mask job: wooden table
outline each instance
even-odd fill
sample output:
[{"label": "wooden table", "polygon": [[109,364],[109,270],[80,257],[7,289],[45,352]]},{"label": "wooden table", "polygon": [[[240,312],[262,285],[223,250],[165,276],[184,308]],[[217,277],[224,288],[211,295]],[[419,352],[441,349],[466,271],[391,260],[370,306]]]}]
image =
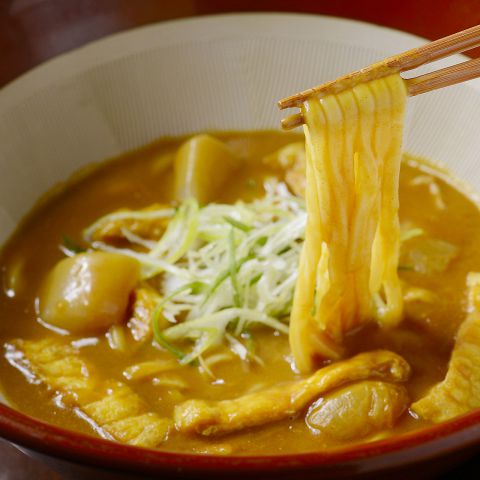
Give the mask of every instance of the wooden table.
[{"label": "wooden table", "polygon": [[[480,23],[480,0],[262,0],[43,0],[0,0],[0,87],[34,66],[54,56],[106,35],[138,26],[170,19],[223,12],[248,11],[276,11],[317,13],[358,19],[407,31],[431,39],[437,38]],[[0,480],[63,480],[60,476],[42,464],[24,455],[14,448],[0,441]],[[467,467],[479,472],[480,462],[475,460],[454,473],[456,478],[467,478]],[[471,56],[480,56],[479,48]]]},{"label": "wooden table", "polygon": [[59,475],[43,464],[30,458],[15,448],[5,442],[0,440],[0,480],[64,480]]}]

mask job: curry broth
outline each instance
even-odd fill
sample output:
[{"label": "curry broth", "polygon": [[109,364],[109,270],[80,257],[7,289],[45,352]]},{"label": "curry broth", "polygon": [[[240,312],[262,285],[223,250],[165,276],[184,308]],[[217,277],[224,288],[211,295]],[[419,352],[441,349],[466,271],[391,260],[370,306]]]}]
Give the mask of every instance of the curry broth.
[{"label": "curry broth", "polygon": [[[35,299],[41,282],[49,270],[64,256],[59,247],[63,234],[81,243],[81,231],[102,215],[120,208],[141,208],[156,202],[169,202],[172,197],[172,158],[182,139],[167,139],[99,166],[80,178],[74,179],[59,193],[55,193],[27,218],[4,247],[0,258],[3,286],[0,296],[0,341],[1,345],[15,338],[36,339],[59,335],[39,323],[35,311]],[[440,299],[435,306],[412,318],[406,318],[399,328],[388,332],[372,325],[347,337],[348,354],[381,347],[399,353],[411,364],[413,375],[407,386],[412,401],[421,397],[429,387],[444,377],[456,330],[465,317],[465,277],[468,272],[480,270],[480,215],[476,205],[463,194],[441,179],[437,180],[446,209],[436,209],[431,193],[425,185],[412,185],[412,179],[423,173],[409,156],[404,159],[400,182],[400,219],[422,228],[430,235],[456,245],[460,252],[445,271],[432,276],[422,275],[406,268],[400,271],[401,278],[417,286],[432,289]],[[226,399],[299,377],[292,369],[287,336],[269,330],[255,329],[253,337],[257,355],[265,362],[265,366],[247,365],[236,356],[230,362],[214,366],[214,378],[194,366],[183,367],[182,374],[189,386],[185,390],[154,385],[150,382],[126,382],[149,403],[150,408],[164,416],[171,416],[175,404],[189,398]],[[301,416],[215,439],[173,433],[161,448],[165,450],[191,451],[201,453],[264,454],[309,451],[338,446],[336,442],[310,432]],[[251,200],[261,195],[264,178],[281,173],[260,163],[261,158],[288,143],[299,140],[299,136],[269,132],[251,133],[224,133],[215,135],[238,152],[245,162],[241,171],[233,177],[218,201],[229,203],[238,199]],[[96,434],[89,424],[55,402],[46,387],[28,382],[20,372],[10,366],[2,354],[0,358],[1,386],[9,401],[21,411],[51,423],[86,433]],[[71,335],[80,348],[82,357],[91,362],[103,377],[126,381],[121,372],[133,364],[153,358],[171,358],[170,354],[148,345],[126,354],[111,350],[104,335],[86,338]],[[395,434],[426,425],[405,412],[392,431],[382,435]]]}]

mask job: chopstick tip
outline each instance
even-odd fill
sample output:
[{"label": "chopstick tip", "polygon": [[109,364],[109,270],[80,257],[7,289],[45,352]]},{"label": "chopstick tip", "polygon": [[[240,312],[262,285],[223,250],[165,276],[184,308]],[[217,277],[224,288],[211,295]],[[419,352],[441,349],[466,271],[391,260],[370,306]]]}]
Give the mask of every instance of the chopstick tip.
[{"label": "chopstick tip", "polygon": [[299,113],[288,116],[281,120],[281,125],[284,130],[290,130],[297,127],[302,125],[304,122],[304,118],[302,114]]}]

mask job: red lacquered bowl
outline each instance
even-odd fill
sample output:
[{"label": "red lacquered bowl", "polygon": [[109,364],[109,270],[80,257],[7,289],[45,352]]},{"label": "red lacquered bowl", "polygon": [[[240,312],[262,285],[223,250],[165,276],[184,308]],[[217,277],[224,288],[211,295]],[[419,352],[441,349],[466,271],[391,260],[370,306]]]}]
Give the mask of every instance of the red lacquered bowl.
[{"label": "red lacquered bowl", "polygon": [[[248,476],[252,478],[347,478],[367,476],[383,476],[404,478],[406,474],[419,478],[441,474],[480,451],[480,412],[477,411],[446,423],[386,440],[325,452],[289,455],[246,457],[196,455],[164,452],[127,446],[65,430],[25,415],[0,403],[0,436],[75,478],[234,478]],[[56,117],[45,118],[45,105],[62,95],[87,85],[92,74],[97,86],[119,76],[113,75],[128,55],[136,61],[145,60],[150,67],[159,59],[152,54],[156,42],[169,41],[176,35],[180,45],[188,35],[194,49],[187,53],[193,56],[197,47],[201,50],[202,44],[213,40],[221,49],[227,45],[229,55],[242,54],[247,47],[251,55],[260,55],[254,67],[261,70],[266,65],[261,56],[271,61],[269,72],[259,72],[255,85],[256,89],[264,81],[262,93],[271,92],[266,105],[274,104],[276,99],[334,76],[328,68],[323,72],[321,63],[314,64],[315,75],[304,77],[298,85],[287,74],[280,77],[274,68],[285,68],[281,57],[268,56],[264,50],[252,48],[251,39],[255,38],[268,48],[285,46],[297,40],[296,53],[302,45],[315,45],[321,35],[345,41],[354,61],[360,58],[364,66],[368,61],[418,45],[421,39],[367,25],[319,17],[275,15],[255,15],[251,16],[229,16],[177,22],[126,33],[96,43],[45,64],[6,87],[0,94],[0,115],[18,115],[25,110],[43,128],[29,133],[23,145],[48,143],[49,132],[45,130],[67,122],[78,137],[78,148],[92,145],[91,132],[77,124],[86,120],[70,114],[79,106],[70,102],[70,97],[64,98],[55,111]],[[236,124],[226,124],[223,114],[203,117],[204,105],[192,117],[195,123],[185,124],[181,117],[169,116],[174,119],[168,125],[156,120],[162,115],[154,110],[147,112],[148,125],[143,130],[141,112],[125,109],[109,120],[113,130],[127,126],[131,116],[138,115],[140,120],[121,146],[126,151],[162,135],[173,135],[204,128],[217,129],[271,128],[277,125],[280,117],[275,110],[240,111],[237,104],[229,105],[227,95],[224,100],[225,110],[236,109]],[[57,161],[56,178],[43,179],[41,173],[37,175],[33,163],[31,172],[35,187],[28,190],[30,204],[45,189],[85,163],[98,160],[119,153],[102,149],[69,155],[68,145],[62,146],[61,141],[53,148],[43,145],[44,150],[32,157],[38,164]],[[141,99],[145,109],[154,108],[158,98],[145,97],[142,79],[131,77],[129,85],[133,99]],[[352,69],[351,60],[340,56],[334,59],[340,74]],[[354,50],[368,37],[368,42],[384,49],[375,54],[367,49]],[[14,224],[25,212],[25,205],[9,212]],[[228,77],[229,70],[225,69],[225,76],[232,85],[241,78],[243,72],[235,71],[233,77]],[[475,170],[469,176],[472,183],[480,187],[480,179]],[[13,172],[11,178],[0,180],[15,186],[19,181]],[[422,154],[438,159],[435,150],[430,156],[427,144]],[[174,84],[164,97],[176,97]],[[162,61],[176,61],[167,51]],[[466,98],[463,110],[468,111],[471,97]],[[464,135],[468,137],[470,123],[465,122]],[[259,103],[253,96],[248,103],[258,107]],[[302,65],[302,59],[293,58],[297,67]],[[256,70],[247,68],[249,80]],[[128,77],[128,69],[123,69],[122,80]],[[81,74],[82,82],[76,82],[74,77]],[[468,160],[469,150],[461,156]],[[33,103],[32,99],[41,98],[41,102]],[[217,89],[212,95],[221,95]]]},{"label": "red lacquered bowl", "polygon": [[288,455],[262,456],[218,456],[172,453],[127,446],[69,431],[44,423],[0,404],[0,433],[3,437],[37,455],[56,469],[76,478],[114,479],[121,478],[190,478],[194,479],[213,478],[231,478],[274,479],[340,479],[369,477],[402,478],[409,474],[414,478],[428,478],[445,473],[480,451],[480,411],[476,411],[446,423],[389,439],[351,447],[322,452]]}]

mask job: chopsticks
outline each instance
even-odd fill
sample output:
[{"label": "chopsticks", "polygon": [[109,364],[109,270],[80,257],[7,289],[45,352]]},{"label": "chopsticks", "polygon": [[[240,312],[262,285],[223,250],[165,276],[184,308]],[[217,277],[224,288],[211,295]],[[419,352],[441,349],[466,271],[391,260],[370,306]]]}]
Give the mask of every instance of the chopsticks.
[{"label": "chopsticks", "polygon": [[[299,107],[310,97],[314,95],[320,98],[332,94],[337,94],[360,83],[378,79],[395,73],[408,71],[442,58],[469,50],[480,45],[480,24],[471,28],[437,40],[417,48],[387,58],[381,61],[328,82],[280,100],[278,104],[280,109]],[[413,96],[431,91],[475,78],[480,76],[480,58],[464,62],[413,78],[405,79],[408,95]],[[298,113],[285,118],[281,121],[283,129],[291,129],[301,125],[304,121],[302,114]]]}]

